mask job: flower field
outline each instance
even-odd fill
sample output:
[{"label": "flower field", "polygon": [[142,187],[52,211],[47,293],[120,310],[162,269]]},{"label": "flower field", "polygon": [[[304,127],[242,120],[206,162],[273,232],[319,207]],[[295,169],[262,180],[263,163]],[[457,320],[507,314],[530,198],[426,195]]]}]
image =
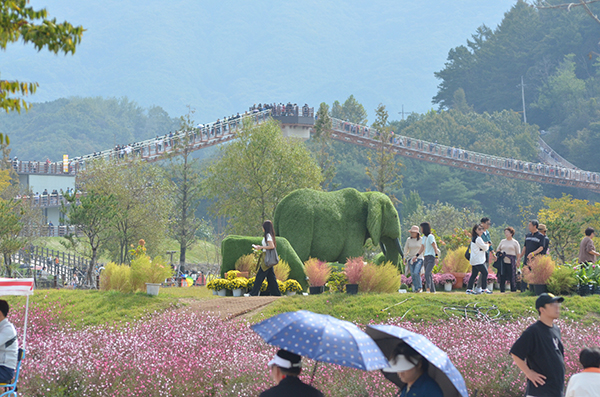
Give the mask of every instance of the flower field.
[{"label": "flower field", "polygon": [[[265,344],[249,327],[250,323],[243,321],[224,322],[215,316],[188,311],[170,310],[127,324],[99,326],[73,327],[53,320],[61,308],[57,303],[55,307],[32,309],[29,320],[27,356],[23,364],[20,389],[28,396],[256,396],[271,385],[266,365],[276,349]],[[478,397],[522,396],[524,391],[524,377],[518,373],[508,354],[509,347],[532,319],[526,319],[500,324],[455,319],[430,323],[396,323],[392,318],[389,322],[423,334],[448,353],[465,378],[470,391],[479,390]],[[369,373],[320,363],[317,369],[314,384],[328,396],[393,396],[395,389],[378,371]],[[581,348],[589,345],[600,346],[600,334],[595,326],[584,326],[571,322],[560,322],[566,353],[567,376],[579,371],[577,357]],[[9,317],[21,329],[23,310],[15,305]],[[305,361],[305,381],[313,370],[313,362]]]}]

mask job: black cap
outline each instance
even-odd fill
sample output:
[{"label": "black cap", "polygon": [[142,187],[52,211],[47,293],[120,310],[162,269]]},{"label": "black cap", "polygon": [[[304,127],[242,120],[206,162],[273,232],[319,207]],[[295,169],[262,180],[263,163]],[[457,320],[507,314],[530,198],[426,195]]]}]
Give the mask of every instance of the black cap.
[{"label": "black cap", "polygon": [[302,366],[301,360],[302,358],[301,356],[283,349],[280,349],[273,358],[268,364],[268,366],[276,365],[282,368],[288,369],[297,368],[301,368]]},{"label": "black cap", "polygon": [[557,302],[561,303],[565,300],[564,299],[563,297],[557,297],[550,293],[543,293],[537,298],[536,303],[536,309],[540,310],[538,308],[543,307],[547,304]]}]

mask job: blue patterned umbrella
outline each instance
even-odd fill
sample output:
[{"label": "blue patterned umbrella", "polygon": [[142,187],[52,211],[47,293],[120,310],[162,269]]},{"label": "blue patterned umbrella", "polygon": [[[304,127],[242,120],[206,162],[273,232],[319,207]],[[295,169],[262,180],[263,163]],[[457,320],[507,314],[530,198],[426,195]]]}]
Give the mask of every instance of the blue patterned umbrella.
[{"label": "blue patterned umbrella", "polygon": [[278,347],[314,360],[369,371],[388,367],[388,362],[374,341],[354,324],[326,315],[313,313],[309,311],[301,310],[300,311],[283,313],[270,318],[250,327],[268,343]]},{"label": "blue patterned umbrella", "polygon": [[[445,397],[468,397],[468,393],[465,382],[463,377],[453,364],[445,352],[439,348],[424,336],[393,325],[369,325],[365,331],[377,344],[386,357],[391,357],[397,345],[401,343],[405,343],[414,349],[430,363],[428,372],[429,376],[435,380],[443,391]],[[383,373],[387,378],[402,388],[404,385],[396,373]]]}]

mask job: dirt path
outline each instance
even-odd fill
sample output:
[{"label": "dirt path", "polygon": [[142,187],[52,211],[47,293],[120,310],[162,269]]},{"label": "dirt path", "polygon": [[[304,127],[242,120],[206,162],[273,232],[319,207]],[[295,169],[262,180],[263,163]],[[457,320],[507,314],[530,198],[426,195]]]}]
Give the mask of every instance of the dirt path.
[{"label": "dirt path", "polygon": [[223,297],[206,300],[184,299],[179,300],[187,306],[182,310],[192,310],[200,312],[211,312],[218,315],[224,320],[230,320],[248,313],[258,311],[281,297],[275,297],[267,296],[265,297]]}]

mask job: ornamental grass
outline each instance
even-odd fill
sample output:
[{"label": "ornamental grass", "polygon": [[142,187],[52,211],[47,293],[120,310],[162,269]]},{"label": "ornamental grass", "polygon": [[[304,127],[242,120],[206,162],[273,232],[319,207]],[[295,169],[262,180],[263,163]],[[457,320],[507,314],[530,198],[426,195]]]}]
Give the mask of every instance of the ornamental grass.
[{"label": "ornamental grass", "polygon": [[462,247],[459,247],[456,249],[448,251],[443,261],[442,266],[442,271],[446,273],[466,273],[471,271],[471,266],[469,260],[465,259],[465,255],[467,248],[466,246]]},{"label": "ornamental grass", "polygon": [[371,262],[364,266],[359,283],[359,291],[364,292],[391,293],[395,292],[400,288],[401,282],[401,277],[397,267],[390,262],[386,262],[380,265],[376,265]]},{"label": "ornamental grass", "polygon": [[310,258],[304,263],[305,267],[305,272],[308,278],[309,284],[312,287],[324,286],[331,274],[331,268],[327,263],[315,258]]},{"label": "ornamental grass", "polygon": [[344,272],[347,278],[349,284],[358,284],[360,280],[365,264],[363,257],[359,257],[357,258],[348,258],[348,259],[344,266]]},{"label": "ornamental grass", "polygon": [[285,261],[280,258],[279,259],[279,263],[273,267],[274,272],[277,280],[284,282],[289,279],[288,278],[291,270],[289,264]]},{"label": "ornamental grass", "polygon": [[546,284],[552,275],[555,269],[555,263],[549,255],[536,255],[534,258],[528,261],[527,265],[523,266],[522,272],[524,280],[529,284]]}]

